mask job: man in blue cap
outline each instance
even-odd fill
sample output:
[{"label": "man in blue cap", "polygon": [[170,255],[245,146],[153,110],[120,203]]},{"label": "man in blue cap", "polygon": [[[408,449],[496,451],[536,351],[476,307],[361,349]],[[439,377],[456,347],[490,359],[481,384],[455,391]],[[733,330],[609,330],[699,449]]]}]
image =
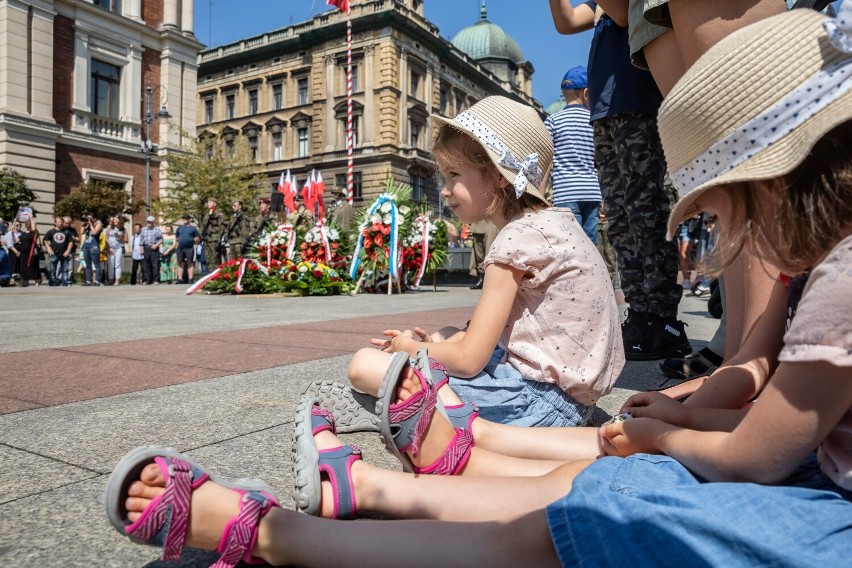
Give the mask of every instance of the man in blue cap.
[{"label": "man in blue cap", "polygon": [[552,174],[553,188],[553,206],[570,208],[579,223],[592,242],[597,244],[600,204],[602,199],[594,157],[594,136],[588,106],[587,73],[585,66],[577,66],[567,72],[561,82],[561,87],[566,106],[560,111],[548,117],[545,121],[545,125],[553,138],[554,146],[554,154]]}]

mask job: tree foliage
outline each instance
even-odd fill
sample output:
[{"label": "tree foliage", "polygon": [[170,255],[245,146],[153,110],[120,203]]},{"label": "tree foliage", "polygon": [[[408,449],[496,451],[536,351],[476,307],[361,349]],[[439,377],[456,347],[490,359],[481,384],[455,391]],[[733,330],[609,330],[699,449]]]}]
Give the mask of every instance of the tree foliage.
[{"label": "tree foliage", "polygon": [[0,169],[0,219],[10,220],[16,216],[19,207],[30,205],[36,198],[35,194],[29,188],[26,183],[26,179],[22,175],[12,168],[5,167]]},{"label": "tree foliage", "polygon": [[118,214],[126,216],[139,211],[144,205],[144,201],[133,202],[129,194],[121,189],[117,189],[109,184],[99,180],[85,182],[80,186],[78,191],[66,195],[57,202],[54,209],[55,215],[60,216],[70,216],[76,219],[80,218],[85,214],[90,214],[102,221],[106,221],[110,216]]},{"label": "tree foliage", "polygon": [[250,150],[243,137],[237,137],[232,148],[228,148],[221,139],[206,138],[195,141],[187,153],[171,154],[166,176],[172,184],[167,195],[158,200],[155,207],[159,210],[166,222],[176,222],[187,212],[197,220],[201,219],[206,210],[207,197],[217,197],[222,211],[229,214],[231,201],[238,200],[244,202],[244,209],[249,215],[256,212],[258,198],[268,191],[269,182],[252,159]]}]

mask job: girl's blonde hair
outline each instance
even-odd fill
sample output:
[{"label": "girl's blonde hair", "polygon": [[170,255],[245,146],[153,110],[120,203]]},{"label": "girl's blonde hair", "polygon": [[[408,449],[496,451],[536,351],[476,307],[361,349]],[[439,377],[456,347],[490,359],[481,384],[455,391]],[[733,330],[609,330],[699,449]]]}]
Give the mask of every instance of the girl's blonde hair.
[{"label": "girl's blonde hair", "polygon": [[517,199],[514,187],[497,169],[480,143],[467,134],[450,125],[444,124],[439,129],[433,145],[432,154],[436,161],[449,167],[471,167],[479,169],[486,181],[487,186],[493,188],[493,199],[486,212],[486,218],[499,212],[506,219],[512,219],[526,209],[536,210],[546,208],[546,204],[526,191]]},{"label": "girl's blonde hair", "polygon": [[714,271],[720,272],[734,261],[746,244],[750,245],[758,257],[773,261],[796,273],[805,272],[841,240],[852,233],[852,153],[848,152],[852,144],[852,121],[848,121],[830,131],[819,140],[802,163],[790,173],[772,180],[739,182],[724,186],[731,198],[732,212],[728,225],[723,228],[713,253]]}]

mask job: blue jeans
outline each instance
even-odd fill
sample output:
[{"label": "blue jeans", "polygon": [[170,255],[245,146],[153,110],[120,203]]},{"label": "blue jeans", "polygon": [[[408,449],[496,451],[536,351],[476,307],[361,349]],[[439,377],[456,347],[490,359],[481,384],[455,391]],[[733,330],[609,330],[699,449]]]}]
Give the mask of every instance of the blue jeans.
[{"label": "blue jeans", "polygon": [[566,427],[585,425],[594,413],[594,406],[584,406],[565,393],[555,384],[526,380],[514,367],[503,361],[505,353],[499,346],[494,351],[490,360],[482,372],[474,377],[465,379],[450,377],[450,386],[460,399],[478,405],[480,417],[492,422],[522,426],[555,426]]},{"label": "blue jeans", "polygon": [[72,258],[60,255],[52,255],[50,258],[50,285],[60,285],[67,286],[69,282],[68,277],[69,270],[68,269],[71,259]]},{"label": "blue jeans", "polygon": [[597,245],[598,241],[599,212],[600,206],[600,201],[576,201],[563,204],[559,206],[570,208],[578,222],[592,242]]},{"label": "blue jeans", "polygon": [[83,250],[85,266],[85,271],[86,285],[91,284],[94,282],[99,282],[100,266],[100,252],[99,245],[97,244],[92,247],[84,247]]},{"label": "blue jeans", "polygon": [[547,507],[546,512],[552,541],[563,566],[762,566],[785,567],[848,565],[852,530],[852,493],[836,486],[819,470],[813,455],[786,480],[777,485],[767,486],[748,483],[710,483],[697,478],[678,462],[666,456],[637,454],[628,458],[606,457],[593,462],[574,479],[570,493]]}]

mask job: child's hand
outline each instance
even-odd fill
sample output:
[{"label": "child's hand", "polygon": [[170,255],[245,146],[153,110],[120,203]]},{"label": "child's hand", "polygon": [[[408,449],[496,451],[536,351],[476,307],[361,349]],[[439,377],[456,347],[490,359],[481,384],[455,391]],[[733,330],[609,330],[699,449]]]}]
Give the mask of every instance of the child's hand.
[{"label": "child's hand", "polygon": [[689,409],[679,402],[658,392],[642,392],[633,395],[625,402],[621,411],[631,413],[634,418],[653,418],[672,425],[689,428],[690,415]]},{"label": "child's hand", "polygon": [[658,439],[673,427],[660,421],[647,418],[635,418],[602,426],[599,431],[601,452],[604,455],[625,457],[637,453],[660,453]]},{"label": "child's hand", "polygon": [[388,352],[394,352],[391,348],[392,339],[401,335],[408,334],[407,336],[412,338],[417,337],[419,341],[427,343],[432,342],[432,339],[426,331],[416,326],[413,330],[399,331],[401,330],[387,330],[383,331],[383,335],[389,339],[380,339],[374,338],[370,339],[370,343],[375,346],[379,347]]}]

